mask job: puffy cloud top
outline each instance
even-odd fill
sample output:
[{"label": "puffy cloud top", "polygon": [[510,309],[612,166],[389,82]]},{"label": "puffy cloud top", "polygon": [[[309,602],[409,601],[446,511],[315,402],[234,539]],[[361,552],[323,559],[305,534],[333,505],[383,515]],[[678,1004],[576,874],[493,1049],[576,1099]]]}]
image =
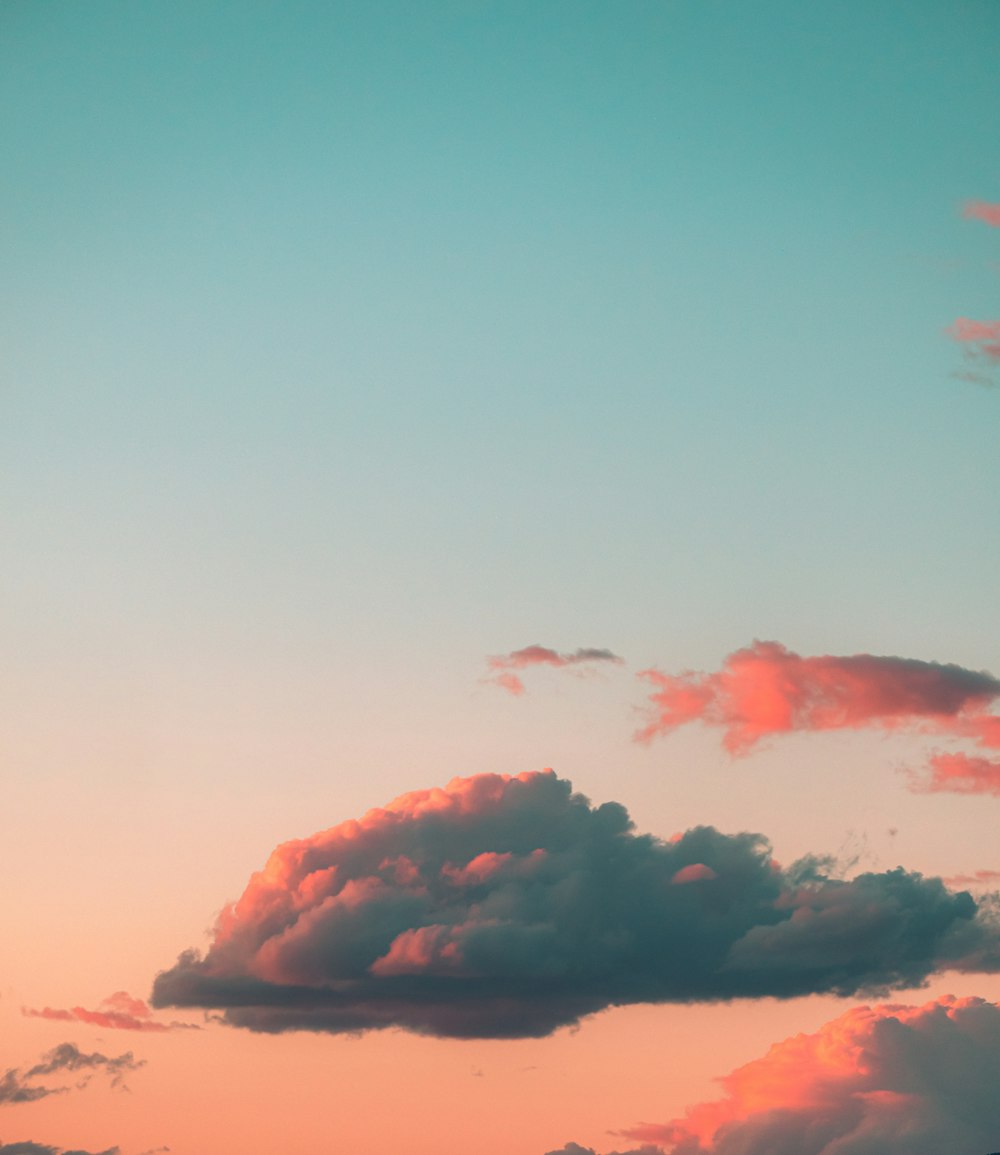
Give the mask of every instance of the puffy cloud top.
[{"label": "puffy cloud top", "polygon": [[663,1143],[676,1155],[941,1155],[945,1152],[982,1153],[996,1150],[1000,1139],[1000,1099],[996,1092],[996,1075],[1000,1058],[1000,1008],[981,999],[945,997],[920,1007],[889,1005],[854,1008],[812,1034],[795,1036],[773,1046],[766,1055],[743,1066],[721,1080],[726,1097],[691,1108],[684,1117],[663,1125],[645,1125],[625,1132],[633,1138]]},{"label": "puffy cloud top", "polygon": [[901,869],[838,880],[823,860],[807,859],[784,871],[774,864],[763,836],[695,828],[670,843],[635,833],[625,809],[615,801],[596,806],[548,772],[455,779],[445,788],[415,792],[317,835],[279,846],[236,903],[223,911],[206,956],[188,951],[154,983],[153,1005],[220,1008],[230,1024],[261,1031],[300,1029],[340,1032],[394,1026],[442,1036],[493,1037],[541,1036],[610,1005],[834,992],[844,995],[916,985],[939,969],[1000,970],[1000,931],[987,906],[934,880]]}]

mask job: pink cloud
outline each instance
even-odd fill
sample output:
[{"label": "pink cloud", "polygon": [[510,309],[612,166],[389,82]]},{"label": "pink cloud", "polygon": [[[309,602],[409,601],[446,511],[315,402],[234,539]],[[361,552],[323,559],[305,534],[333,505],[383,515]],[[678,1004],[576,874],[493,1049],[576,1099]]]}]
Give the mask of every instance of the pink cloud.
[{"label": "pink cloud", "polygon": [[1000,227],[1000,204],[974,200],[966,202],[963,208],[963,216],[968,219],[975,219],[980,220],[994,227]]},{"label": "pink cloud", "polygon": [[700,881],[713,880],[718,877],[717,872],[704,863],[693,863],[682,868],[673,875],[671,882],[676,885]]},{"label": "pink cloud", "polygon": [[931,757],[928,765],[929,775],[922,778],[914,778],[911,788],[917,793],[930,793],[947,792],[969,794],[989,794],[1000,797],[1000,761],[958,753],[938,753]]},{"label": "pink cloud", "polygon": [[954,734],[988,733],[1000,719],[978,713],[1000,697],[1000,681],[988,673],[969,670],[959,666],[891,656],[870,655],[801,657],[776,642],[757,642],[728,656],[717,673],[685,672],[673,676],[652,668],[638,675],[656,687],[650,698],[653,717],[635,737],[644,742],[694,721],[722,729],[724,747],[735,755],[746,753],[765,737],[783,733],[869,728],[892,730],[906,728]]},{"label": "pink cloud", "polygon": [[164,1032],[179,1029],[200,1029],[196,1024],[177,1022],[167,1023],[154,1019],[151,1010],[145,1002],[123,991],[117,991],[102,1001],[97,1010],[89,1010],[81,1006],[65,1009],[46,1007],[37,1009],[31,1008],[21,1008],[25,1016],[65,1022],[79,1022],[106,1029],[151,1032]]},{"label": "pink cloud", "polygon": [[977,321],[961,317],[956,319],[953,323],[945,332],[957,342],[981,342],[1000,338],[1000,320],[992,321]]},{"label": "pink cloud", "polygon": [[968,874],[951,876],[941,880],[950,887],[964,887],[968,886],[983,887],[995,887],[1000,886],[1000,870],[981,870]]},{"label": "pink cloud", "polygon": [[746,1155],[750,1152],[820,1155],[865,1151],[888,1155],[937,1155],[944,1151],[984,1152],[995,1149],[1000,1131],[1000,1108],[995,1075],[1000,1058],[1000,1007],[981,999],[946,996],[919,1007],[890,1005],[856,1007],[810,1034],[801,1034],[775,1044],[764,1057],[751,1061],[721,1079],[723,1098],[691,1107],[684,1116],[663,1124],[643,1124],[620,1133],[632,1139],[668,1144],[674,1155]]},{"label": "pink cloud", "polygon": [[603,663],[622,664],[623,660],[608,649],[598,648],[580,648],[570,653],[560,653],[550,648],[534,644],[504,655],[490,657],[487,661],[491,673],[487,680],[518,696],[525,692],[524,681],[513,671],[538,666],[547,666],[555,668],[563,668],[593,663]]}]

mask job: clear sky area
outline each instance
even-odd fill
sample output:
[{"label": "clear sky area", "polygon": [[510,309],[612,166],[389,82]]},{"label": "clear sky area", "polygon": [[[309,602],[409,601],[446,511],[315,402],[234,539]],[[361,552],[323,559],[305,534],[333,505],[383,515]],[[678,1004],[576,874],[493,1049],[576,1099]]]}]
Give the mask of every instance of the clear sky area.
[{"label": "clear sky area", "polygon": [[1000,1102],[978,1073],[1000,1066],[1000,5],[994,1],[455,0],[1,0],[0,12],[0,813],[0,1155],[619,1155],[982,1155],[1000,1149]]}]

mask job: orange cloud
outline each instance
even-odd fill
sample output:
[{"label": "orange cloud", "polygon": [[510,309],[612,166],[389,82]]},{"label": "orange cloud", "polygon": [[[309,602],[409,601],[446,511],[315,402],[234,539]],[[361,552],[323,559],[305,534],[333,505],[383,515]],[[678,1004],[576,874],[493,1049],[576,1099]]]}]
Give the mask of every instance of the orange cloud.
[{"label": "orange cloud", "polygon": [[672,676],[651,668],[638,675],[657,687],[651,697],[652,719],[635,737],[644,742],[694,720],[723,730],[723,744],[732,754],[745,754],[763,738],[781,733],[874,727],[889,730],[907,727],[964,735],[979,730],[985,734],[999,719],[979,713],[1000,696],[1000,681],[990,674],[952,665],[891,656],[870,655],[801,657],[775,642],[756,642],[727,656],[719,673],[684,672]]},{"label": "orange cloud", "polygon": [[963,216],[968,219],[977,219],[995,227],[1000,227],[1000,204],[974,200],[966,202],[963,208]]},{"label": "orange cloud", "polygon": [[143,1000],[134,997],[123,991],[119,991],[104,999],[96,1010],[89,1010],[79,1006],[68,1009],[44,1008],[22,1008],[22,1013],[26,1016],[66,1022],[79,1022],[107,1029],[152,1032],[163,1032],[180,1029],[200,1029],[196,1024],[177,1022],[167,1023],[153,1019],[151,1010]]},{"label": "orange cloud", "polygon": [[598,662],[621,664],[624,660],[609,650],[601,648],[580,648],[571,653],[561,653],[544,646],[534,644],[504,655],[495,656],[488,659],[488,666],[492,673],[486,680],[519,697],[526,691],[522,678],[512,671],[541,665],[560,668]]},{"label": "orange cloud", "polygon": [[316,835],[279,846],[236,903],[223,909],[208,953],[186,952],[155,980],[152,1004],[220,1009],[229,1024],[266,1032],[300,1029],[337,1033],[398,1026],[419,1033],[456,1037],[540,1037],[611,1005],[827,993],[848,994],[917,985],[939,970],[1000,971],[1000,928],[989,901],[948,891],[940,881],[901,870],[835,878],[828,861],[811,856],[782,870],[762,836],[697,827],[668,842],[634,832],[626,810],[614,801],[596,807],[549,771],[515,776],[484,774],[414,793]]},{"label": "orange cloud", "polygon": [[629,1138],[668,1144],[674,1155],[747,1155],[751,1152],[788,1155],[833,1155],[847,1151],[896,1155],[938,1155],[945,1151],[984,1152],[995,1148],[1000,1131],[1000,1108],[995,1075],[1000,1058],[1000,1008],[982,999],[946,996],[919,1007],[890,1005],[856,1007],[811,1034],[801,1034],[773,1045],[768,1053],[720,1079],[725,1097],[690,1108],[684,1116],[663,1124],[643,1124],[620,1133]]}]

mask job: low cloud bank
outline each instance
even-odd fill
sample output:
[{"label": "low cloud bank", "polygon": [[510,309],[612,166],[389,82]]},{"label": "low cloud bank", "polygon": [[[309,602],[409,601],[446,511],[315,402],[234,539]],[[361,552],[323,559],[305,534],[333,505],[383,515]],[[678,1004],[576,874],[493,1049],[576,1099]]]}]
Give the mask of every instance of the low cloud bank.
[{"label": "low cloud bank", "polygon": [[465,1037],[538,1037],[613,1005],[799,995],[820,992],[852,995],[916,986],[940,970],[1000,971],[1000,929],[990,901],[951,891],[940,880],[899,869],[842,880],[827,860],[810,857],[784,870],[774,862],[764,836],[698,827],[668,842],[635,833],[625,808],[613,801],[596,807],[549,771],[511,776],[486,774],[406,795],[360,819],[278,847],[236,903],[222,911],[207,955],[189,951],[155,980],[152,1005],[220,1009],[229,1024],[258,1031],[303,1030],[349,1032],[395,1026],[431,1035]]}]

